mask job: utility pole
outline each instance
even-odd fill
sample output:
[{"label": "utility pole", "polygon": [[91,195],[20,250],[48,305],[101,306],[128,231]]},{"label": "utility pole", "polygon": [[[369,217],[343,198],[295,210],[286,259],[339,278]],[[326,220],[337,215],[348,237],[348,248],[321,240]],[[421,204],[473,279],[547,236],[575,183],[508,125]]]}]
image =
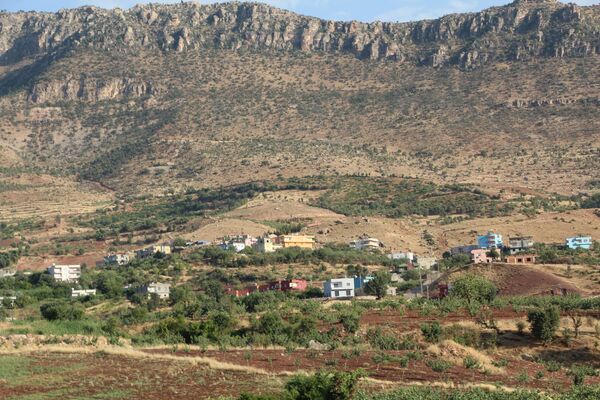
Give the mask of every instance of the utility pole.
[{"label": "utility pole", "polygon": [[422,270],[420,265],[418,266],[419,272],[420,287],[421,293],[421,297],[423,297],[423,287],[422,274]]}]

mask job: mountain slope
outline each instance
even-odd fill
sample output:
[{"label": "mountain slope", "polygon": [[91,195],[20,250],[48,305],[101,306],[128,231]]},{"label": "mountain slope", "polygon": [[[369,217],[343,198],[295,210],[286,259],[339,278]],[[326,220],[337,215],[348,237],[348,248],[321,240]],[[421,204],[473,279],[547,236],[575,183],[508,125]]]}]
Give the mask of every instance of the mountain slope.
[{"label": "mountain slope", "polygon": [[435,181],[475,183],[496,190],[523,187],[568,193],[587,189],[600,167],[600,56],[600,7],[581,7],[550,1],[522,1],[472,14],[451,15],[432,21],[398,24],[321,21],[256,3],[235,3],[201,6],[195,4],[138,6],[126,11],[87,7],[55,13],[0,13],[0,111],[5,118],[0,122],[1,171],[15,173],[27,168],[100,181],[123,192],[139,193],[228,184],[275,177],[356,173],[411,175]]}]

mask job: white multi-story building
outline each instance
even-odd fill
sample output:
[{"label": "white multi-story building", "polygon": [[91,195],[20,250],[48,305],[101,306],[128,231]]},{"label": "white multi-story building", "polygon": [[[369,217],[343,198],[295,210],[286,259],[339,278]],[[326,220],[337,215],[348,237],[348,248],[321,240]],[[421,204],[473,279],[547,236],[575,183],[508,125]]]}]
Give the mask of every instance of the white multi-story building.
[{"label": "white multi-story building", "polygon": [[75,282],[80,278],[81,274],[81,265],[58,265],[54,264],[48,268],[47,271],[55,280],[63,282]]},{"label": "white multi-story building", "polygon": [[354,278],[338,278],[329,280],[324,283],[324,296],[335,299],[336,298],[350,298],[355,297],[355,287]]},{"label": "white multi-story building", "polygon": [[98,290],[94,289],[89,289],[77,290],[72,288],[71,291],[71,297],[74,298],[90,296],[95,296]]},{"label": "white multi-story building", "polygon": [[382,243],[381,243],[379,239],[369,237],[365,237],[356,240],[350,243],[350,247],[360,250],[377,249],[384,247]]},{"label": "white multi-story building", "polygon": [[154,282],[147,285],[142,286],[136,290],[138,293],[146,295],[149,297],[153,294],[157,294],[160,299],[168,299],[170,295],[170,284],[164,283],[158,283]]}]

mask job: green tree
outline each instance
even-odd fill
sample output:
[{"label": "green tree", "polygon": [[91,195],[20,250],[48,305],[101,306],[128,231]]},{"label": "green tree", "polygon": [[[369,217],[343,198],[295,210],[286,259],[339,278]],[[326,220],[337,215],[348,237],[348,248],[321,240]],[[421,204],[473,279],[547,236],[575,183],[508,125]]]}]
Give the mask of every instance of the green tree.
[{"label": "green tree", "polygon": [[453,283],[452,288],[451,295],[458,298],[465,299],[471,305],[478,303],[486,304],[492,302],[497,293],[497,288],[492,282],[482,277],[472,274],[468,274],[459,278]]},{"label": "green tree", "polygon": [[48,320],[79,320],[83,318],[84,314],[84,309],[82,305],[77,303],[70,303],[62,301],[58,301],[50,303],[44,304],[40,307],[40,311],[43,317]]},{"label": "green tree", "polygon": [[560,313],[558,307],[553,306],[542,309],[531,310],[528,314],[527,320],[531,325],[531,330],[533,337],[546,343],[553,339],[559,326],[560,318]]},{"label": "green tree", "polygon": [[108,297],[113,298],[122,296],[124,292],[123,288],[124,286],[124,279],[116,271],[110,270],[106,270],[101,272],[98,276],[96,280],[96,286],[99,291]]},{"label": "green tree", "polygon": [[174,239],[173,244],[174,247],[185,247],[186,245],[186,240],[180,237],[176,237],[178,238]]},{"label": "green tree", "polygon": [[380,271],[373,274],[373,278],[365,284],[365,292],[368,294],[375,295],[379,299],[385,297],[388,285],[391,281],[391,275],[386,271]]},{"label": "green tree", "polygon": [[106,239],[106,235],[104,231],[100,229],[96,231],[95,236],[95,240],[98,241],[103,241]]},{"label": "green tree", "polygon": [[340,322],[346,331],[347,332],[353,334],[357,332],[360,326],[360,314],[356,311],[353,310],[344,312],[340,316]]}]

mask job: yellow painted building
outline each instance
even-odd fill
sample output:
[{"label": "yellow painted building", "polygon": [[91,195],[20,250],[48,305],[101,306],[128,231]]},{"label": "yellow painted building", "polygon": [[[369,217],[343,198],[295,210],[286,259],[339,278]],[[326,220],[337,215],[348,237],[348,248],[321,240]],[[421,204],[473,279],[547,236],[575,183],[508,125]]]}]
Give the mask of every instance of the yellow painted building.
[{"label": "yellow painted building", "polygon": [[307,249],[315,249],[315,236],[299,235],[284,235],[279,238],[283,248],[297,247]]}]

